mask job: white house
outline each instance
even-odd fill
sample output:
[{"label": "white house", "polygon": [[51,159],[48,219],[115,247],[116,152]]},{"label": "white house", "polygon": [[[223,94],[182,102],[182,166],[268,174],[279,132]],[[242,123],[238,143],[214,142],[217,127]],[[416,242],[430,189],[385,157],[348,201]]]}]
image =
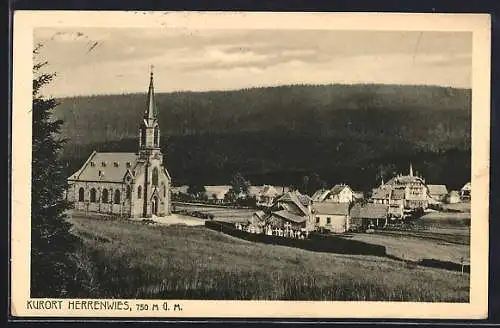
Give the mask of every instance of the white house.
[{"label": "white house", "polygon": [[313,209],[314,223],[316,228],[323,228],[335,233],[341,233],[346,232],[349,228],[349,203],[345,202],[313,202]]},{"label": "white house", "polygon": [[460,193],[460,198],[464,200],[472,199],[471,198],[471,182],[468,182],[461,188]]},{"label": "white house", "polygon": [[318,202],[324,202],[345,203],[351,203],[354,199],[354,194],[352,190],[348,185],[344,184],[336,184],[333,188],[329,189],[321,189],[315,192],[312,197],[313,201]]}]

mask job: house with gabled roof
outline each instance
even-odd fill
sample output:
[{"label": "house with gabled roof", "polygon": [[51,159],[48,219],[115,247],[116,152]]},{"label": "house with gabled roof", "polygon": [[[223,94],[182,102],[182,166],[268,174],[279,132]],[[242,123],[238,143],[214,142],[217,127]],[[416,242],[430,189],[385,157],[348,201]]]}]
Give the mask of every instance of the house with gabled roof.
[{"label": "house with gabled roof", "polygon": [[335,233],[342,233],[346,232],[349,228],[349,223],[350,219],[349,214],[349,208],[350,204],[346,202],[313,202],[313,208],[314,224],[317,229],[323,229],[328,230]]},{"label": "house with gabled roof", "polygon": [[460,198],[463,200],[470,200],[471,198],[471,182],[467,182],[461,189],[460,192]]},{"label": "house with gabled roof", "polygon": [[171,178],[163,162],[163,157],[160,147],[160,130],[158,120],[158,115],[154,95],[153,75],[151,71],[146,107],[143,117],[139,125],[139,145],[137,153],[105,152],[93,151],[82,167],[68,178],[68,200],[73,203],[74,208],[81,211],[108,214],[124,217],[140,217],[165,216],[171,214]]},{"label": "house with gabled roof", "polygon": [[251,232],[287,237],[299,238],[299,236],[304,236],[310,231],[314,230],[314,224],[312,218],[312,201],[307,195],[303,195],[296,191],[289,191],[284,194],[275,201],[272,206],[254,213],[249,223],[249,228]]},{"label": "house with gabled roof", "polygon": [[445,201],[446,198],[448,194],[448,190],[446,186],[442,185],[429,184],[427,185],[428,189],[429,197],[436,201],[441,202]]},{"label": "house with gabled roof", "polygon": [[428,190],[425,179],[418,175],[413,173],[413,168],[410,162],[409,174],[399,174],[391,179],[386,183],[382,182],[380,186],[373,190],[371,200],[373,203],[380,204],[387,204],[401,206],[407,211],[422,209],[424,210],[428,207],[429,199]]},{"label": "house with gabled roof", "polygon": [[321,189],[315,192],[312,197],[313,201],[318,202],[322,202],[327,201],[325,202],[347,203],[351,203],[354,199],[354,193],[352,189],[346,184],[337,184],[330,189]]}]

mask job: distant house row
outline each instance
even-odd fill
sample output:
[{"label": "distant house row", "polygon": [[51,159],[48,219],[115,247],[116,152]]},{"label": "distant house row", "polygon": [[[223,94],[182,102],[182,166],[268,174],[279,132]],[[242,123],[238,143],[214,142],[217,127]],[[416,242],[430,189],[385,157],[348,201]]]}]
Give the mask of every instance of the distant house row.
[{"label": "distant house row", "polygon": [[295,191],[287,191],[268,207],[255,213],[246,225],[240,225],[239,227],[253,233],[261,233],[289,237],[302,238],[312,231],[325,230],[337,233],[385,225],[391,220],[405,217],[409,213],[417,211],[423,211],[431,205],[445,202],[454,203],[470,199],[471,195],[471,185],[469,181],[460,191],[448,192],[446,185],[427,185],[424,178],[414,174],[410,163],[410,169],[408,174],[398,174],[386,183],[382,182],[378,188],[373,189],[371,197],[367,200],[361,201],[364,197],[363,193],[355,192],[346,184],[339,184],[329,189],[318,190],[310,197]]},{"label": "distant house row", "polygon": [[306,237],[312,231],[323,230],[327,230],[334,233],[341,233],[367,226],[371,224],[383,224],[387,219],[388,207],[383,204],[370,203],[362,205],[361,203],[341,202],[322,200],[314,200],[308,196],[302,194],[297,191],[289,191],[277,199],[275,203],[269,208],[255,212],[246,225],[240,225],[240,229],[245,229],[252,233],[261,233],[286,237],[299,238]]},{"label": "distant house row", "polygon": [[[261,186],[249,186],[248,194],[239,196],[242,197],[255,197],[257,206],[264,207],[268,207],[272,205],[277,198],[290,190],[288,187],[267,185],[263,185]],[[216,203],[223,203],[232,186],[229,185],[208,185],[203,187],[206,189],[203,193],[205,199],[214,201]],[[182,185],[184,186],[172,187],[172,195],[188,194],[189,187],[186,185]]]}]

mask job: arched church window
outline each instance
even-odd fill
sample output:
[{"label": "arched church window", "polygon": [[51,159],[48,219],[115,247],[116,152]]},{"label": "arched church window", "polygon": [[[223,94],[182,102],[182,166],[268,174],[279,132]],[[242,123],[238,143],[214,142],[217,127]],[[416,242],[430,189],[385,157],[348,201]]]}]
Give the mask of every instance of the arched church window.
[{"label": "arched church window", "polygon": [[158,147],[159,145],[159,129],[157,125],[154,129],[154,145]]},{"label": "arched church window", "polygon": [[142,187],[140,186],[139,185],[137,191],[138,195],[138,199],[140,199],[142,196]]},{"label": "arched church window", "polygon": [[103,189],[102,194],[102,202],[104,203],[108,203],[109,196],[108,195],[108,191],[107,189]]},{"label": "arched church window", "polygon": [[96,189],[94,188],[93,187],[90,191],[90,202],[96,202]]},{"label": "arched church window", "polygon": [[167,185],[163,184],[163,197],[166,197],[166,186]]},{"label": "arched church window", "polygon": [[158,186],[158,170],[155,166],[155,168],[153,168],[152,175],[152,182],[153,186]]},{"label": "arched church window", "polygon": [[115,190],[114,199],[114,203],[116,204],[120,204],[120,192],[117,188],[117,190]]},{"label": "arched church window", "polygon": [[131,188],[128,184],[126,187],[126,199],[130,199],[131,197]]},{"label": "arched church window", "polygon": [[78,198],[80,202],[83,202],[84,200],[84,188],[82,187],[80,188],[79,189],[79,196]]}]

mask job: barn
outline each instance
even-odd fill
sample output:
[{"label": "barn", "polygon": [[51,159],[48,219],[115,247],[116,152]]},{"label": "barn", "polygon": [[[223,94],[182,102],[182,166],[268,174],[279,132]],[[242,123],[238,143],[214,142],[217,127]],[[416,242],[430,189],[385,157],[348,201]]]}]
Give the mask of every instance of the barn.
[{"label": "barn", "polygon": [[387,223],[389,206],[384,204],[371,203],[363,204],[358,203],[353,206],[350,212],[350,216],[351,220],[350,225],[350,230],[354,230],[365,229],[372,227],[382,227]]}]

